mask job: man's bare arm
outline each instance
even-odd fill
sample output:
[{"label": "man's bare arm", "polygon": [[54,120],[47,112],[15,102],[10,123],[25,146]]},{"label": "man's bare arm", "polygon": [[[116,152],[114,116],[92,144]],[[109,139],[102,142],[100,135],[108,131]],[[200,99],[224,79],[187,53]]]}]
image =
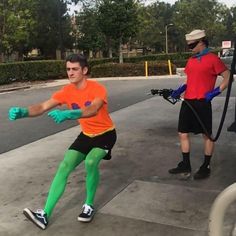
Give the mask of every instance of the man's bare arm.
[{"label": "man's bare arm", "polygon": [[51,98],[51,99],[48,100],[38,104],[31,105],[28,107],[28,111],[29,117],[33,117],[41,115],[45,112],[57,106],[58,104],[59,106],[59,102],[56,100]]},{"label": "man's bare arm", "polygon": [[220,87],[220,91],[222,92],[223,90],[227,88],[229,81],[230,76],[230,72],[231,71],[227,70],[223,72],[222,71],[221,75],[223,78],[223,79],[219,87]]},{"label": "man's bare arm", "polygon": [[81,118],[88,118],[94,116],[98,113],[99,109],[101,108],[104,103],[104,101],[100,98],[95,98],[92,102],[90,106],[86,107],[83,109],[82,110],[82,114]]}]

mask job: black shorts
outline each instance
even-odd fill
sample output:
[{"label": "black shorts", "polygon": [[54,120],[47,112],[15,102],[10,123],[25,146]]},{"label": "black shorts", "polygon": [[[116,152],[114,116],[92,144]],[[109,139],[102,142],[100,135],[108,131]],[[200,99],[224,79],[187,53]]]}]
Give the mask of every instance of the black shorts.
[{"label": "black shorts", "polygon": [[109,131],[101,135],[96,136],[94,137],[90,137],[86,135],[81,132],[79,135],[69,148],[70,149],[78,151],[86,155],[94,148],[97,147],[105,150],[109,150],[108,151],[107,155],[102,159],[109,160],[111,159],[111,150],[113,147],[115,143],[117,138],[116,133],[116,129]]},{"label": "black shorts", "polygon": [[183,101],[181,107],[179,116],[178,131],[182,133],[187,133],[191,132],[195,134],[204,133],[205,133],[203,129],[192,110],[191,109],[186,103],[187,102],[189,103],[196,112],[204,125],[209,135],[213,134],[212,133],[212,109],[211,104],[210,102],[206,102],[205,99],[195,100],[190,100],[186,99],[188,100]]}]

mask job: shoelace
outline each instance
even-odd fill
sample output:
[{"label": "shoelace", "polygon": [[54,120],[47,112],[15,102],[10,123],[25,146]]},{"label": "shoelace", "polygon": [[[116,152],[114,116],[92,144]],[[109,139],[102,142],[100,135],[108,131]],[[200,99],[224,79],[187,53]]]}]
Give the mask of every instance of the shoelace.
[{"label": "shoelace", "polygon": [[46,212],[45,214],[44,210],[40,209],[38,209],[36,210],[36,214],[37,214],[39,218],[43,219],[44,223],[47,224],[47,221],[45,215],[46,217]]},{"label": "shoelace", "polygon": [[44,210],[40,209],[38,209],[37,208],[36,213],[42,216],[45,214]]},{"label": "shoelace", "polygon": [[83,204],[83,213],[88,214],[90,214],[92,211],[93,210],[89,205],[85,204],[84,206]]}]

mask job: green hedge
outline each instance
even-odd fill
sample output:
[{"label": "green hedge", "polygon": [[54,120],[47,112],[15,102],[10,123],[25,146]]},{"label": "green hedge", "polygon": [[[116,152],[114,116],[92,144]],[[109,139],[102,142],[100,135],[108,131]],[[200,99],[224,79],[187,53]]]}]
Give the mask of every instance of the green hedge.
[{"label": "green hedge", "polygon": [[[191,52],[186,52],[184,53],[178,53],[162,54],[148,55],[126,58],[124,58],[124,64],[118,64],[119,58],[91,59],[89,62],[92,77],[106,77],[129,76],[141,76],[145,75],[144,62],[148,60],[149,68],[149,75],[163,75],[169,73],[168,68],[167,61],[170,60],[172,64],[172,73],[175,74],[176,72],[176,67],[185,67],[187,60],[192,54]],[[28,61],[12,63],[4,63],[0,64],[0,84],[5,84],[10,83],[14,81],[25,81],[44,80],[64,78],[66,77],[65,62],[62,60],[43,60],[41,61]],[[217,54],[219,50],[211,50]]]},{"label": "green hedge", "polygon": [[[186,60],[189,56],[189,52],[184,54],[170,54],[166,55],[164,54],[143,56],[127,58],[124,58],[124,64],[118,64],[119,59],[117,58],[95,59],[89,60],[90,69],[93,77],[121,76],[141,76],[145,74],[144,65],[144,61],[148,61],[149,65],[149,75],[159,75],[168,74],[167,60],[170,59],[172,63],[177,65],[177,67],[181,67],[177,63],[181,61],[181,65],[185,65]],[[65,62],[62,60],[43,60],[41,61],[28,61],[12,63],[4,63],[0,64],[0,84],[5,84],[10,83],[14,81],[27,81],[44,80],[57,79],[66,77]],[[172,70],[174,74],[176,66],[172,65]],[[104,65],[100,67],[99,65]]]},{"label": "green hedge", "polygon": [[[91,77],[95,78],[108,77],[117,77],[136,76],[145,76],[145,64],[143,63],[125,63],[121,64],[117,63],[107,63],[105,64],[104,64],[93,66],[91,73]],[[148,62],[148,75],[164,75],[169,74],[168,62],[164,61],[160,61],[156,62],[154,61],[152,62]],[[173,64],[171,64],[172,72],[174,75],[176,72],[176,66]]]},{"label": "green hedge", "polygon": [[180,60],[172,60],[171,62],[178,68],[182,68],[186,66],[187,60],[188,59],[184,59]]},{"label": "green hedge", "polygon": [[5,84],[10,83],[14,81],[19,81],[17,82],[24,81],[46,80],[57,78],[64,77],[66,76],[65,63],[64,61],[46,60],[48,61],[38,61],[22,62],[12,63],[0,64],[0,84]]},{"label": "green hedge", "polygon": [[191,53],[187,52],[185,53],[171,53],[167,55],[168,54],[158,54],[148,55],[140,56],[136,57],[124,58],[124,62],[129,62],[134,63],[144,61],[163,61],[172,60],[170,61],[177,60],[187,60],[191,55]]},{"label": "green hedge", "polygon": [[[124,63],[137,63],[147,61],[165,61],[169,60],[174,61],[187,61],[187,60],[191,55],[193,53],[189,52],[184,52],[186,53],[171,53],[167,55],[168,54],[155,54],[147,55],[132,57],[127,57],[123,58]],[[119,58],[117,57],[113,57],[115,58],[97,59],[93,59],[89,60],[89,63],[91,67],[92,67],[96,65],[107,63],[117,63],[119,62]]]}]

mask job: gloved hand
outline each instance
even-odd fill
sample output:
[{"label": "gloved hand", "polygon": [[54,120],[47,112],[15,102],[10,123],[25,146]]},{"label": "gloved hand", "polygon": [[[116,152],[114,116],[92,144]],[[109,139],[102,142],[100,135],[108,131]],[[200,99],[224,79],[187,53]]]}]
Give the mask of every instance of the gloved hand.
[{"label": "gloved hand", "polygon": [[28,117],[29,115],[28,109],[26,108],[16,107],[12,107],[9,109],[8,116],[9,120],[13,121],[20,118]]},{"label": "gloved hand", "polygon": [[206,101],[209,102],[216,96],[217,96],[221,93],[220,88],[221,87],[219,87],[215,88],[215,89],[211,91],[206,93],[205,96]]},{"label": "gloved hand", "polygon": [[52,118],[56,123],[60,123],[66,120],[72,120],[79,119],[82,115],[82,111],[80,109],[72,110],[61,110],[57,109],[55,110],[54,110],[48,113],[48,116]]},{"label": "gloved hand", "polygon": [[186,90],[187,86],[188,85],[184,84],[182,85],[177,89],[175,91],[174,89],[170,96],[175,99],[178,99],[182,93]]}]

